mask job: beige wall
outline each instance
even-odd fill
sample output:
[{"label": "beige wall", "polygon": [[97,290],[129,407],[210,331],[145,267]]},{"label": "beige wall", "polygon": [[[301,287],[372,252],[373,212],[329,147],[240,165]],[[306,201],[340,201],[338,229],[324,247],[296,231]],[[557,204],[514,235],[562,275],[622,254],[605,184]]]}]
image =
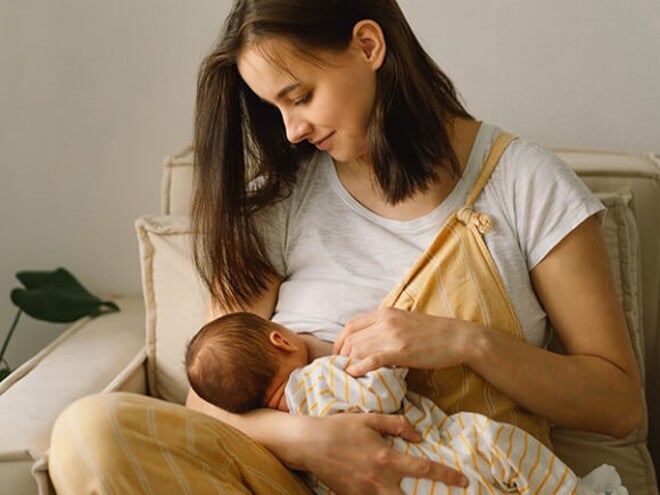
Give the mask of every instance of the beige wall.
[{"label": "beige wall", "polygon": [[660,0],[552,0],[501,0],[494,2],[479,0],[444,1],[408,0],[402,2],[414,28],[438,63],[448,71],[476,116],[551,146],[637,151],[660,151]]},{"label": "beige wall", "polygon": [[[219,21],[226,15],[226,3],[212,0],[20,0],[0,0],[0,336],[4,333],[15,313],[8,294],[17,283],[13,274],[20,269],[51,269],[61,265],[71,269],[93,292],[139,292],[139,269],[133,222],[140,213],[158,212],[161,158],[190,142],[196,71],[203,55],[217,34]],[[28,317],[24,319],[10,348],[10,363],[15,366],[55,335],[61,327],[35,322]]]},{"label": "beige wall", "polygon": [[[95,293],[139,293],[139,271],[133,221],[139,214],[158,212],[161,158],[190,141],[196,69],[228,9],[228,0],[115,0],[0,0],[0,337],[7,330],[15,313],[9,298],[16,270],[68,267]],[[454,79],[474,115],[549,145],[660,152],[660,64],[656,61],[660,50],[660,4],[657,0],[503,1],[464,0],[457,2],[402,0],[401,4],[426,47]],[[25,317],[10,349],[9,360],[15,366],[62,330],[60,326],[37,323]]]}]

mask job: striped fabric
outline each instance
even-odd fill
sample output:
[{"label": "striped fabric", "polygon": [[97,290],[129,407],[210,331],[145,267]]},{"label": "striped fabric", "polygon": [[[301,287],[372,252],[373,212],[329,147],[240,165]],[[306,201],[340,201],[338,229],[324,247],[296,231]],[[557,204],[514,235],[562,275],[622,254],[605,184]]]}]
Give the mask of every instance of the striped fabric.
[{"label": "striped fabric", "polygon": [[300,479],[287,469],[266,449],[237,430],[210,417],[179,405],[135,394],[113,393],[90,396],[73,403],[59,417],[54,427],[50,454],[49,471],[58,495],[130,495],[137,494],[170,495],[231,494],[290,495],[309,495],[309,490]]},{"label": "striped fabric", "polygon": [[[407,442],[399,437],[386,437],[397,451],[441,462],[463,472],[470,480],[468,488],[450,487],[442,483],[424,479],[404,478],[400,487],[408,494],[490,494],[516,493],[525,494],[578,494],[578,478],[547,447],[523,430],[512,425],[498,422],[478,413],[464,412],[448,415],[429,399],[411,392],[406,394],[405,378],[407,370],[403,368],[380,368],[356,379],[344,371],[352,359],[341,356],[328,356],[316,360],[309,365],[293,372],[284,391],[290,411],[296,414],[320,416],[343,412],[403,413],[424,438],[420,443]],[[323,495],[332,492],[321,482],[310,477],[310,482],[316,494]]]},{"label": "striped fabric", "polygon": [[[495,140],[485,161],[480,174],[464,206],[450,218],[427,250],[398,285],[385,299],[381,305],[475,322],[508,334],[517,339],[524,340],[525,336],[510,302],[499,273],[483,239],[492,227],[488,214],[473,211],[473,206],[500,158],[514,137],[503,132]],[[411,370],[407,379],[410,390],[430,398],[449,414],[461,411],[477,412],[497,420],[519,426],[550,447],[549,428],[545,420],[518,406],[512,399],[493,387],[481,377],[465,366],[439,370]]]}]

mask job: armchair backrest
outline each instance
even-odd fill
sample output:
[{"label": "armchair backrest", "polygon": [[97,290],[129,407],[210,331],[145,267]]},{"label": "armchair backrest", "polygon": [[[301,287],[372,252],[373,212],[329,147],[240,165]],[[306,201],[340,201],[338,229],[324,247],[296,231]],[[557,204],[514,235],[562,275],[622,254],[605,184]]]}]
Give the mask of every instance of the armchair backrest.
[{"label": "armchair backrest", "polygon": [[164,215],[189,215],[191,207],[193,184],[193,146],[189,146],[177,154],[166,158],[164,162],[164,166],[161,195],[161,213]]}]

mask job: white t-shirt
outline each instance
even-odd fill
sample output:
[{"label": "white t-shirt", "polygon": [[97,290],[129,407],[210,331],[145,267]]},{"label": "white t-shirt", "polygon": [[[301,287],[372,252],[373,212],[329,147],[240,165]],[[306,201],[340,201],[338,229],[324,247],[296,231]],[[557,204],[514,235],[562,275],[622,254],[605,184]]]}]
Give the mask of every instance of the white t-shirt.
[{"label": "white t-shirt", "polygon": [[[492,125],[482,124],[478,133],[463,175],[450,195],[430,213],[408,222],[384,218],[365,208],[350,195],[340,182],[330,155],[320,153],[299,171],[296,184],[290,196],[263,211],[261,218],[269,259],[284,278],[272,319],[298,332],[310,332],[324,340],[334,341],[342,327],[351,317],[377,308],[384,298],[428,247],[451,214],[463,205],[477,177],[490,146],[501,130]],[[588,217],[602,210],[603,206],[565,163],[543,148],[524,139],[517,139],[507,148],[491,178],[475,203],[475,209],[493,216],[493,229],[484,237],[529,343],[544,347],[549,335],[547,318],[532,289],[529,273],[557,243]]]}]

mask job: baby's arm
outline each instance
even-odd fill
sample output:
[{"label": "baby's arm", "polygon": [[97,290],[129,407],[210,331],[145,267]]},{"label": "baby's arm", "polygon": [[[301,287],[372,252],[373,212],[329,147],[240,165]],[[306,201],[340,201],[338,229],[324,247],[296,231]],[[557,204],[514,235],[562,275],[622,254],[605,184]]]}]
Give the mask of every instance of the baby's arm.
[{"label": "baby's arm", "polygon": [[373,412],[392,413],[398,411],[406,391],[405,378],[406,370],[402,368],[379,368],[360,377],[353,377],[344,371],[352,359],[342,356],[329,356],[314,361],[309,365],[293,372],[289,379],[285,392],[290,413],[323,416],[339,412]]}]

